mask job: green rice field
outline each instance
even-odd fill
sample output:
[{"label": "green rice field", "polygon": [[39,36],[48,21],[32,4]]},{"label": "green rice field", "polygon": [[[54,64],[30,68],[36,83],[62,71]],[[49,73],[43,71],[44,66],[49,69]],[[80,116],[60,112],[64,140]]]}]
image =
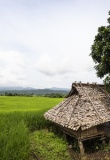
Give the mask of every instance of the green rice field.
[{"label": "green rice field", "polygon": [[15,96],[16,97],[12,96],[1,96],[0,99],[0,112],[9,112],[16,111],[14,112],[18,111],[16,112],[20,111],[22,112],[27,111],[25,112],[30,111],[36,111],[47,110],[57,104],[61,101],[63,100],[60,98],[54,98],[38,97],[21,97],[17,96],[19,97]]},{"label": "green rice field", "polygon": [[[18,97],[14,96],[10,97],[6,96],[1,96],[0,99],[0,160],[32,160],[37,159],[37,157],[42,160],[46,160],[57,159],[54,157],[57,157],[59,152],[61,155],[58,158],[58,160],[65,160],[69,159],[70,160],[69,156],[66,150],[67,145],[62,141],[64,140],[58,140],[53,133],[48,133],[47,130],[50,124],[49,122],[45,120],[43,116],[44,112],[51,108],[63,100],[62,98],[55,98],[33,97]],[[47,143],[47,139],[48,135],[50,138],[50,143],[48,139],[48,141],[50,148],[49,147],[50,151],[43,150],[41,151],[42,144],[41,146],[40,142],[45,143],[44,145],[48,144]],[[57,147],[53,147],[59,145],[60,142],[61,147],[59,147],[59,151]],[[47,157],[42,156],[47,152],[48,152],[48,153]],[[44,136],[45,134],[45,130],[46,132],[46,136]],[[53,155],[53,158],[50,156]],[[34,141],[34,146],[33,144]],[[39,146],[38,145],[39,142]]]}]

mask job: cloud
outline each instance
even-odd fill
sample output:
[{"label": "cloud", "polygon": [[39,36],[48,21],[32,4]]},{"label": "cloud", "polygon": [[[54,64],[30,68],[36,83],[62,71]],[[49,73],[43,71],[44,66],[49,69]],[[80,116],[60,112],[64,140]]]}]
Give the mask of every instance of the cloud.
[{"label": "cloud", "polygon": [[91,57],[87,56],[89,57],[83,62],[86,62],[82,65],[84,65],[83,70],[85,72],[89,72],[89,73],[94,71],[95,69],[94,70],[94,65],[95,65]]},{"label": "cloud", "polygon": [[1,77],[0,86],[1,84],[8,85],[11,81],[11,85],[15,85],[16,84],[17,86],[18,80],[17,80],[20,76],[20,78],[22,77],[23,78],[25,77],[25,73],[26,61],[25,57],[21,54],[15,51],[10,51],[8,52],[4,51],[0,51],[0,65]]},{"label": "cloud", "polygon": [[57,75],[64,74],[65,74],[69,72],[72,72],[73,69],[72,68],[71,62],[70,58],[66,57],[66,56],[61,58],[59,55],[59,59],[58,59],[54,57],[50,57],[52,56],[48,54],[44,54],[37,60],[36,64],[36,68],[37,68],[39,72],[43,73],[43,74],[51,76],[59,74]]},{"label": "cloud", "polygon": [[38,58],[38,59],[36,63],[36,67],[38,71],[44,74],[49,76],[58,75],[64,75],[69,73],[74,74],[79,74],[81,72],[91,72],[95,69],[93,68],[94,64],[91,58],[91,57],[87,56],[89,57],[83,60],[81,55],[79,58],[79,55],[75,54],[72,55],[70,54],[65,55],[64,53],[64,56],[59,55],[59,58],[54,56],[53,58],[51,55],[52,54],[44,54],[42,55]]}]

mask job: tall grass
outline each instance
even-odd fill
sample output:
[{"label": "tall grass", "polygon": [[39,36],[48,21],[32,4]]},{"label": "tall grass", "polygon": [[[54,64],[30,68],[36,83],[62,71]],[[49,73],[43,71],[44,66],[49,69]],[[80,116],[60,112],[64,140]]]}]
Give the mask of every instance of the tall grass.
[{"label": "tall grass", "polygon": [[63,99],[46,98],[34,97],[0,97],[0,160],[28,160],[29,156],[30,150],[29,133],[34,130],[44,128],[48,126],[49,125],[47,121],[46,122],[43,116],[44,112],[58,103]]},{"label": "tall grass", "polygon": [[29,132],[27,127],[23,120],[19,120],[16,118],[19,118],[10,114],[4,115],[5,114],[0,114],[0,160],[20,160],[20,159],[24,160],[28,159],[29,153],[29,143],[28,134]]}]

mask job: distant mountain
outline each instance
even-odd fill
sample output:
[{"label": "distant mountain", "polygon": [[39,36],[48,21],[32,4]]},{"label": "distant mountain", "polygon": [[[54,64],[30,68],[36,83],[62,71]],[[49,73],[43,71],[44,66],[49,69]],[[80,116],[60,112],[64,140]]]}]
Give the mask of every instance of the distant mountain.
[{"label": "distant mountain", "polygon": [[56,90],[54,91],[58,90],[59,92],[59,90],[64,91],[69,91],[71,89],[67,88],[59,88],[55,87],[42,89],[38,89],[30,87],[0,87],[0,91],[3,91],[10,90],[8,91],[13,90],[11,91],[16,90]]},{"label": "distant mountain", "polygon": [[39,95],[54,94],[68,94],[69,90],[70,89],[64,88],[54,88],[56,87],[51,88],[39,89],[37,89],[29,87],[25,88],[21,87],[0,87],[0,95],[5,95],[7,91],[7,93],[9,93],[23,95],[21,94],[26,95],[32,95],[30,94],[35,95]]}]

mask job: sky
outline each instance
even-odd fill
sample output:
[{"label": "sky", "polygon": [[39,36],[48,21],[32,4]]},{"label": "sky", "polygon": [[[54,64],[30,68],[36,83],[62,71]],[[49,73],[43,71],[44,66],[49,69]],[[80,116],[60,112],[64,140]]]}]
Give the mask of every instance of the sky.
[{"label": "sky", "polygon": [[66,88],[70,88],[72,83],[75,81],[81,81],[85,83],[88,82],[92,83],[93,82],[102,83],[104,79],[101,79],[96,76],[96,72],[94,68],[94,63],[90,55],[91,49],[98,27],[107,25],[108,12],[110,9],[110,0],[0,0],[0,86],[6,87],[13,86],[31,87],[38,88],[48,88],[55,87]]}]

